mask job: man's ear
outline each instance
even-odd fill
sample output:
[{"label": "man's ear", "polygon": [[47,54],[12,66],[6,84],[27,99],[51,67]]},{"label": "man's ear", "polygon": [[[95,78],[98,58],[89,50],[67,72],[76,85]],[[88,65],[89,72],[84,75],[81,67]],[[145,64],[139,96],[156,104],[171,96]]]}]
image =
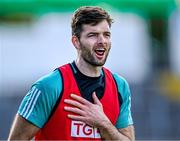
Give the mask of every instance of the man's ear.
[{"label": "man's ear", "polygon": [[72,43],[75,47],[77,49],[81,48],[80,47],[80,43],[79,40],[77,36],[73,35],[71,39]]}]

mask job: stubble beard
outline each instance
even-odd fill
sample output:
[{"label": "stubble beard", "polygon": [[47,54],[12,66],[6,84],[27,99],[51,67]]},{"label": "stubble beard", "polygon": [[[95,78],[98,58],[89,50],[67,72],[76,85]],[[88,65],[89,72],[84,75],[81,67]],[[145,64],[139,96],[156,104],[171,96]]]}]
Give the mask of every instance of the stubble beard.
[{"label": "stubble beard", "polygon": [[82,43],[80,43],[81,49],[81,56],[84,60],[85,61],[89,64],[96,67],[102,67],[105,63],[107,59],[111,46],[111,44],[108,50],[106,50],[106,53],[104,59],[100,60],[99,60],[92,54],[90,50],[85,47]]}]

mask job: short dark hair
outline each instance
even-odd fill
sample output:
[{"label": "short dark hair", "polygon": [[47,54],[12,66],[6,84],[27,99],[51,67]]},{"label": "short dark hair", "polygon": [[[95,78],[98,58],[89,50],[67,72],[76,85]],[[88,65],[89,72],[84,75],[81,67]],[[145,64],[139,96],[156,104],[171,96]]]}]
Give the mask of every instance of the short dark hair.
[{"label": "short dark hair", "polygon": [[90,24],[95,25],[102,21],[102,20],[106,20],[111,28],[111,24],[113,23],[113,19],[111,19],[110,15],[103,9],[99,7],[95,6],[83,6],[79,8],[78,8],[75,12],[72,18],[71,26],[72,30],[72,35],[74,35],[78,37],[79,38],[80,38],[80,34],[82,31],[82,25],[85,24]]}]

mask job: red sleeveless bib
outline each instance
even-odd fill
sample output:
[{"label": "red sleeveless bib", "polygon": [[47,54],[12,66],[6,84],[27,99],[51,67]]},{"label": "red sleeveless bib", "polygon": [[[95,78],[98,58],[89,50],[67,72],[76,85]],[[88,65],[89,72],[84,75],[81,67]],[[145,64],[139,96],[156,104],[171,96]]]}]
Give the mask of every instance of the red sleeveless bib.
[{"label": "red sleeveless bib", "polygon": [[[81,96],[81,95],[74,77],[72,69],[70,65],[71,64],[67,64],[58,68],[61,73],[63,82],[63,90],[61,99],[55,111],[52,116],[49,120],[40,131],[36,134],[35,139],[36,140],[101,140],[100,133],[99,135],[99,130],[96,128],[91,127],[82,122],[78,121],[74,121],[68,118],[67,116],[68,112],[65,111],[64,108],[67,104],[64,103],[64,99],[68,99],[72,93]],[[119,115],[120,110],[120,106],[118,98],[118,93],[115,82],[112,75],[109,70],[103,68],[105,77],[105,87],[104,94],[100,101],[102,102],[104,112],[113,124],[114,126],[116,122]]]}]

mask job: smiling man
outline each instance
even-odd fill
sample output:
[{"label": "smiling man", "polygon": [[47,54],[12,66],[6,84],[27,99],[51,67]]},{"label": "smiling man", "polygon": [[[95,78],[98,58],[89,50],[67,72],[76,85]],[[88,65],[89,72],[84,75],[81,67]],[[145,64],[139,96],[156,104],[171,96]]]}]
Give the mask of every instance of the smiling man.
[{"label": "smiling man", "polygon": [[134,131],[131,113],[131,97],[128,83],[122,77],[117,74],[112,73],[107,69],[103,67],[105,63],[111,47],[111,31],[110,31],[112,20],[107,12],[101,8],[92,6],[88,7],[84,6],[79,8],[74,14],[71,25],[72,27],[72,42],[77,51],[77,58],[71,63],[61,66],[51,73],[41,78],[33,84],[31,88],[23,100],[16,116],[9,135],[9,140],[29,140],[35,137],[35,140],[121,140],[135,140]]}]

